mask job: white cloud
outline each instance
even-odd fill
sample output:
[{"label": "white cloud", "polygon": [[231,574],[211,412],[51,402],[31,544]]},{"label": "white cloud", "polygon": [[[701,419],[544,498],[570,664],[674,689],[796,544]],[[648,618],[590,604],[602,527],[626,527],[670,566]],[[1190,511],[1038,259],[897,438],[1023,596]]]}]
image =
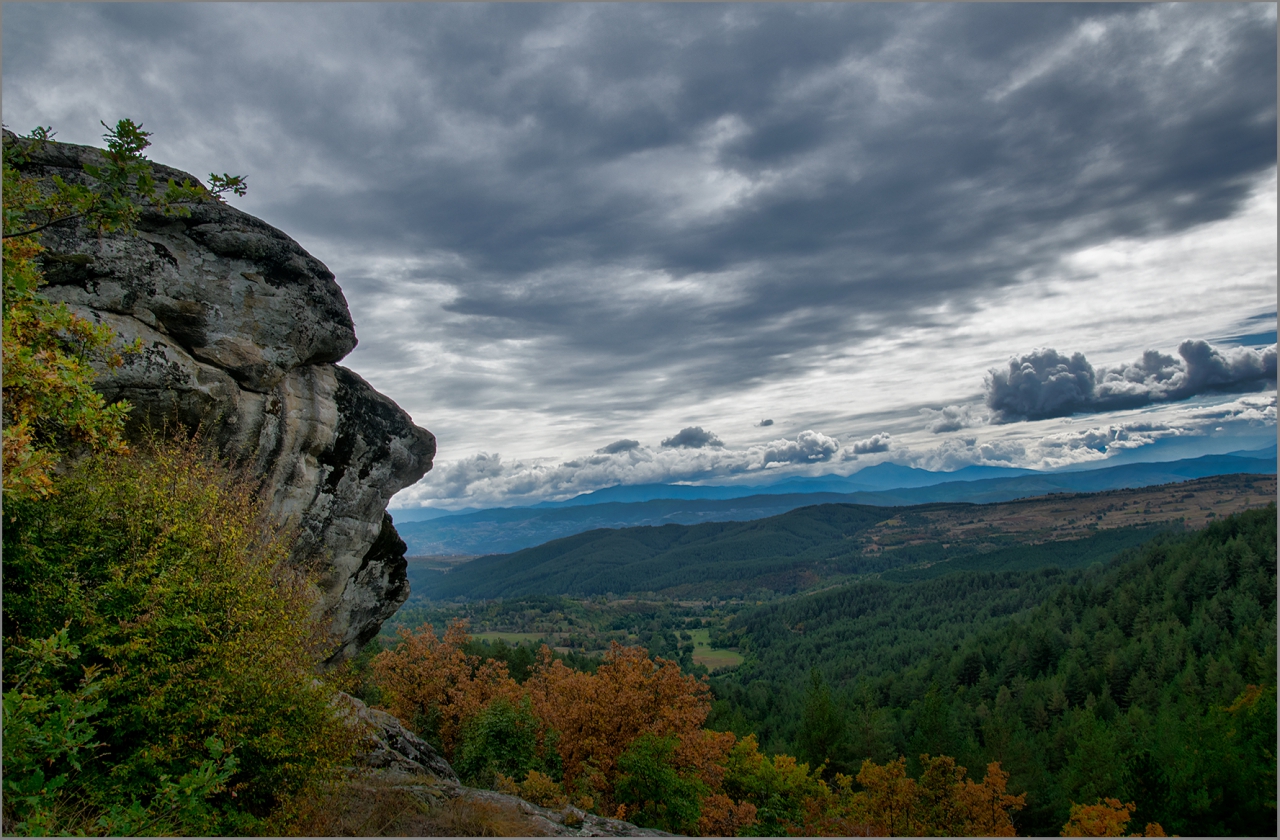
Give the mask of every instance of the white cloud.
[{"label": "white cloud", "polygon": [[758,465],[763,468],[775,464],[797,464],[829,461],[840,449],[839,441],[810,429],[800,433],[795,440],[780,439],[763,446]]},{"label": "white cloud", "polygon": [[1137,361],[1095,369],[1079,351],[1069,357],[1047,347],[1008,361],[1006,369],[991,368],[987,380],[987,403],[996,422],[1055,417],[1077,413],[1132,408],[1158,402],[1183,400],[1210,391],[1260,390],[1276,380],[1276,346],[1254,349],[1243,347],[1217,348],[1202,340],[1185,340],[1177,346],[1181,360],[1150,349]]},{"label": "white cloud", "polygon": [[949,405],[940,410],[925,408],[920,411],[929,421],[928,428],[931,433],[938,434],[957,431],[961,429],[985,424],[988,420],[988,414],[979,407],[972,405]]},{"label": "white cloud", "polygon": [[598,450],[591,455],[557,463],[526,461],[504,461],[499,454],[482,453],[454,461],[441,461],[422,481],[398,494],[396,506],[435,505],[447,506],[517,504],[564,498],[620,484],[667,483],[706,481],[829,461],[841,450],[838,440],[813,430],[805,430],[792,439],[780,439],[735,450],[726,446],[695,448],[631,446],[632,441],[624,440]]},{"label": "white cloud", "polygon": [[890,447],[891,437],[888,433],[877,433],[871,437],[863,440],[856,441],[852,447],[852,451],[857,455],[877,453],[888,451]]}]

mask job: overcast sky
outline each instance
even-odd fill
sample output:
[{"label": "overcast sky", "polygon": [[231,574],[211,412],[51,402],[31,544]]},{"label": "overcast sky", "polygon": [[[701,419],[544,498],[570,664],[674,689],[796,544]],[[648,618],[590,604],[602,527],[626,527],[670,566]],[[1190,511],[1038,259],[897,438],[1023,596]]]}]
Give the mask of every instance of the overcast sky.
[{"label": "overcast sky", "polygon": [[1050,468],[1149,451],[1175,456],[1258,446],[1276,438],[1276,4],[145,4],[4,3],[3,10],[3,123],[17,132],[48,124],[67,142],[100,143],[101,121],[132,117],[154,133],[151,158],[197,174],[246,174],[250,194],[231,203],[284,230],[334,271],[351,307],[361,345],[345,361],[439,437],[437,468],[393,504],[453,507],[527,503],[624,483],[667,481],[758,482],[795,474],[847,473],[884,460],[941,470],[977,463]]}]

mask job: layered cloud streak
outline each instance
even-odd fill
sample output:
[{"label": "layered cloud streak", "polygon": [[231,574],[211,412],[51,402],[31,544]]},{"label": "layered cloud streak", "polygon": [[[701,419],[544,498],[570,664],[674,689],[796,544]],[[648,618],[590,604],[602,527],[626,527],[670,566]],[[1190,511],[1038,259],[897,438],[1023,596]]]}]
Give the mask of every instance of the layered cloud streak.
[{"label": "layered cloud streak", "polygon": [[[739,449],[724,446],[682,447],[664,445],[654,448],[622,441],[603,448],[592,455],[552,465],[521,462],[504,462],[499,454],[481,453],[452,462],[439,464],[425,479],[396,498],[400,505],[441,503],[498,504],[560,499],[619,484],[670,483],[735,477],[792,465],[814,464],[829,461],[840,451],[840,442],[817,431],[805,430],[792,439],[780,439]],[[702,433],[715,440],[713,433]]]}]

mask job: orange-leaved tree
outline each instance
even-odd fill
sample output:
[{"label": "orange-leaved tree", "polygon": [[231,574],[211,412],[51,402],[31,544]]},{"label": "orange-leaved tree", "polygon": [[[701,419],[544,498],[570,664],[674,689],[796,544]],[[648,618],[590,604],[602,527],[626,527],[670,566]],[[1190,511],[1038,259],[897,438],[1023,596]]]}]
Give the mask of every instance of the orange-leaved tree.
[{"label": "orange-leaved tree", "polygon": [[682,673],[677,664],[663,660],[653,661],[641,647],[623,647],[615,642],[595,674],[574,671],[552,656],[544,646],[535,673],[526,684],[532,697],[535,714],[559,734],[558,743],[566,780],[577,781],[595,772],[611,779],[618,757],[643,733],[657,736],[678,735],[681,744],[675,755],[681,763],[697,761],[701,748],[717,749],[718,744],[706,744],[700,728],[710,710],[710,690],[704,682]]},{"label": "orange-leaved tree", "polygon": [[615,806],[614,814],[624,817],[644,803],[618,803],[615,787],[622,776],[620,762],[644,737],[673,740],[668,762],[677,777],[692,783],[702,792],[696,826],[701,833],[731,833],[754,822],[754,805],[735,801],[724,793],[725,764],[737,738],[731,733],[714,732],[701,728],[710,710],[710,691],[705,681],[682,673],[676,663],[662,659],[652,660],[643,648],[613,644],[594,675],[570,669],[543,647],[536,670],[527,684],[535,713],[555,734],[566,788]]},{"label": "orange-leaved tree", "polygon": [[521,686],[508,675],[506,663],[467,654],[463,651],[468,641],[464,621],[454,620],[440,639],[431,625],[426,623],[415,632],[399,629],[400,642],[395,649],[383,651],[375,659],[373,667],[382,691],[383,704],[395,715],[425,736],[437,739],[447,756],[452,757],[465,724],[499,697],[516,704],[522,693]]},{"label": "orange-leaved tree", "polygon": [[[1123,803],[1118,799],[1108,798],[1098,800],[1092,805],[1072,803],[1068,820],[1059,834],[1064,837],[1113,837],[1124,836],[1136,806],[1133,802]],[[1148,823],[1142,834],[1133,833],[1126,836],[1167,837],[1160,823]]]},{"label": "orange-leaved tree", "polygon": [[881,766],[867,759],[855,779],[864,789],[855,793],[851,777],[837,773],[833,788],[823,785],[821,794],[807,798],[804,825],[793,826],[791,832],[808,835],[845,836],[867,835],[878,836],[1015,836],[1011,814],[1025,806],[1025,794],[1007,794],[1007,775],[996,761],[988,765],[986,775],[980,784],[966,778],[967,770],[948,756],[920,756],[923,770],[919,780],[907,777],[905,756]]},{"label": "orange-leaved tree", "polygon": [[[401,629],[398,647],[378,654],[373,665],[385,707],[423,735],[438,742],[448,758],[484,765],[488,750],[508,738],[527,750],[527,732],[521,730],[520,717],[527,708],[536,722],[535,764],[520,778],[508,778],[509,768],[494,774],[498,785],[551,803],[569,799],[584,807],[622,817],[665,819],[671,817],[657,792],[665,786],[682,791],[688,806],[681,809],[680,828],[710,834],[732,834],[754,822],[756,806],[725,794],[726,765],[737,740],[733,734],[702,729],[710,708],[710,691],[705,681],[681,673],[677,663],[651,659],[643,649],[614,644],[594,674],[571,670],[544,645],[533,673],[523,686],[510,677],[504,663],[467,654],[465,624],[456,620],[440,638],[428,624],[413,633]],[[478,738],[494,742],[483,747],[471,742]]]}]

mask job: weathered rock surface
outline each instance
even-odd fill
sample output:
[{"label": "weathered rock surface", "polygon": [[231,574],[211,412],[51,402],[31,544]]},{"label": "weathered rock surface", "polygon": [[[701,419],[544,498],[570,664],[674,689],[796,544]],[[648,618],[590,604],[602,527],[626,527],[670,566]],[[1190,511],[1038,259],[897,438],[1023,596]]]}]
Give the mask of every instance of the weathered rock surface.
[{"label": "weathered rock surface", "polygon": [[357,763],[368,768],[407,775],[427,775],[455,784],[460,780],[447,761],[428,744],[411,731],[397,718],[383,711],[370,708],[359,699],[340,692],[334,698],[334,705],[345,717],[367,733],[368,741],[363,752],[357,755]]},{"label": "weathered rock surface", "polygon": [[[528,823],[530,835],[553,836],[672,836],[667,833],[592,814],[570,805],[557,809],[541,807],[513,795],[462,786],[449,763],[429,745],[405,727],[401,721],[388,713],[370,708],[360,700],[340,692],[334,699],[335,706],[366,733],[367,740],[363,750],[356,758],[357,764],[396,783],[427,803],[434,805],[445,799],[459,798],[505,806],[519,812]],[[423,784],[422,776],[432,777],[431,784]]]},{"label": "weathered rock surface", "polygon": [[[128,423],[135,439],[149,428],[200,428],[224,453],[249,462],[264,479],[274,513],[283,526],[298,530],[293,562],[320,570],[321,603],[336,638],[333,660],[344,658],[370,639],[408,596],[404,548],[385,509],[391,495],[420,479],[433,464],[435,438],[353,372],[335,364],[357,345],[347,303],[331,272],[280,230],[223,203],[194,204],[190,218],[176,218],[144,211],[137,234],[98,234],[73,224],[53,226],[42,234],[47,297],[67,303],[78,315],[109,324],[126,343],[140,338],[143,349],[97,383],[108,400],[127,399],[134,407]],[[51,142],[30,153],[26,173],[84,183],[83,164],[101,155],[94,148]],[[155,165],[157,182],[196,178],[171,168]]]},{"label": "weathered rock surface", "polygon": [[569,805],[557,810],[534,805],[518,797],[493,791],[462,787],[454,795],[473,800],[511,806],[526,816],[532,825],[545,836],[618,837],[641,836],[674,836],[659,830],[640,827],[628,822],[599,816]]}]

